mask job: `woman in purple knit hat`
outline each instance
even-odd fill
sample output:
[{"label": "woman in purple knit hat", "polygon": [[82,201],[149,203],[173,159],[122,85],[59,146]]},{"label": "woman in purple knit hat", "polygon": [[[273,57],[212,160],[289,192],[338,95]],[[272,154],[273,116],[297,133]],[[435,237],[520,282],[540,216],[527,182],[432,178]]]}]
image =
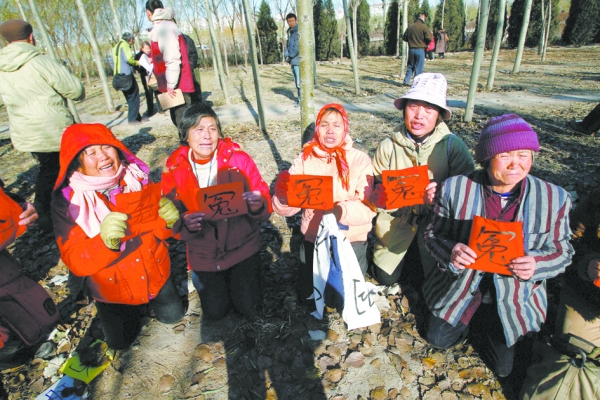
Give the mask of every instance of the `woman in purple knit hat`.
[{"label": "woman in purple knit hat", "polygon": [[[424,294],[430,312],[427,321],[426,339],[434,348],[446,349],[460,343],[471,329],[474,337],[484,340],[482,355],[492,370],[501,377],[509,376],[513,365],[515,343],[528,332],[539,330],[546,317],[546,280],[562,273],[571,261],[573,249],[569,242],[571,232],[569,225],[570,197],[564,189],[529,175],[535,152],[539,151],[538,137],[529,124],[514,113],[491,118],[482,131],[475,149],[475,160],[483,167],[470,174],[448,178],[439,189],[432,220],[425,233],[426,247],[437,260],[439,268],[425,277]],[[469,268],[477,258],[475,251],[468,246],[474,216],[505,222],[522,221],[525,255],[507,260],[508,275],[485,272]]]}]

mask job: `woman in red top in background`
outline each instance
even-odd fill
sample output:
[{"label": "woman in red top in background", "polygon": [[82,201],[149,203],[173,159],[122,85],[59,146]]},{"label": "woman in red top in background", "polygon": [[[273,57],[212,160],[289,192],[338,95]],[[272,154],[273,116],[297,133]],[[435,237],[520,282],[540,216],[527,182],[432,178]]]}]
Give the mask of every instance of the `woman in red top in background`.
[{"label": "woman in red top in background", "polygon": [[[116,210],[116,194],[141,191],[149,182],[149,168],[120,142],[107,127],[101,124],[76,124],[67,128],[63,134],[60,152],[60,172],[56,183],[52,207],[52,218],[61,258],[75,276],[85,277],[86,284],[96,302],[98,313],[107,344],[114,349],[126,349],[135,339],[140,329],[141,305],[149,304],[159,321],[170,324],[179,321],[185,313],[183,303],[170,276],[170,262],[167,245],[163,239],[171,235],[171,229],[179,220],[179,213],[170,200],[164,198],[159,201],[159,211],[152,229],[131,226],[127,220],[131,217]],[[126,235],[131,238],[122,242]]]}]

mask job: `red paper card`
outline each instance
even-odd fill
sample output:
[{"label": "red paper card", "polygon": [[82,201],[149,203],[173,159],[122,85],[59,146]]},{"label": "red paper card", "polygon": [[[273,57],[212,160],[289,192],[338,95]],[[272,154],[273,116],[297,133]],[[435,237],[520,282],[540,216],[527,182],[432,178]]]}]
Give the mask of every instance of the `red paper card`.
[{"label": "red paper card", "polygon": [[512,275],[507,266],[514,258],[525,256],[522,222],[506,222],[490,220],[476,215],[474,218],[469,241],[469,247],[475,251],[477,255],[477,259],[475,263],[468,266],[468,268],[505,275]]},{"label": "red paper card", "polygon": [[420,204],[424,204],[425,187],[430,183],[427,165],[426,165],[397,170],[384,170],[382,174],[382,180],[385,190],[387,199],[386,204],[386,209],[393,209]]},{"label": "red paper card", "polygon": [[310,209],[325,210],[329,210],[334,207],[333,200],[333,176],[303,175],[291,175],[288,187],[288,205],[291,207],[296,207]]},{"label": "red paper card", "polygon": [[141,191],[128,193],[122,193],[115,196],[116,205],[117,211],[127,214],[129,217],[127,222],[130,231],[137,235],[146,232],[151,231],[159,225],[164,226],[164,220],[157,221],[158,217],[159,202],[161,198],[161,183],[153,183],[155,184],[146,185]]},{"label": "red paper card", "polygon": [[204,188],[198,190],[197,196],[199,207],[199,212],[205,213],[204,219],[209,220],[219,220],[249,213],[248,212],[247,203],[242,197],[244,190],[243,181],[221,184]]},{"label": "red paper card", "polygon": [[19,236],[26,231],[26,226],[22,226],[18,225],[19,220],[19,215],[23,213],[23,210],[20,205],[13,200],[0,189],[0,250],[11,244]]}]

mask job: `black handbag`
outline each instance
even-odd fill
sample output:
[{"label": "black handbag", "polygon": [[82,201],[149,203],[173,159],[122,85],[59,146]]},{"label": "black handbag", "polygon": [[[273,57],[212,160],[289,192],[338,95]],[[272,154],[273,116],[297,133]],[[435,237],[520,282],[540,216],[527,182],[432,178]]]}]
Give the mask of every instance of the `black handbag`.
[{"label": "black handbag", "polygon": [[[113,82],[112,82],[114,90],[127,91],[132,87],[134,78],[131,68],[130,67],[130,72],[127,74],[122,73],[118,73],[113,76]],[[122,42],[120,42],[116,49],[115,57],[118,61],[118,56],[120,48]]]}]

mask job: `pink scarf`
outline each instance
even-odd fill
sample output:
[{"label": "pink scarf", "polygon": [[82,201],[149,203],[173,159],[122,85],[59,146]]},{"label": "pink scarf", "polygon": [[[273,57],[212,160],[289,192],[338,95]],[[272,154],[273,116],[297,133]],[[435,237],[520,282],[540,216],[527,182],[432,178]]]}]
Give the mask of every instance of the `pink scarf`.
[{"label": "pink scarf", "polygon": [[130,164],[125,167],[125,163],[121,163],[118,172],[112,177],[98,177],[85,175],[77,171],[74,172],[69,179],[69,185],[72,189],[73,193],[69,207],[69,214],[91,239],[100,233],[100,224],[111,211],[105,203],[97,196],[96,191],[100,191],[110,189],[117,186],[122,178],[123,179],[129,192],[136,192],[142,190],[142,184],[139,180],[145,180],[148,176],[135,164]]}]

